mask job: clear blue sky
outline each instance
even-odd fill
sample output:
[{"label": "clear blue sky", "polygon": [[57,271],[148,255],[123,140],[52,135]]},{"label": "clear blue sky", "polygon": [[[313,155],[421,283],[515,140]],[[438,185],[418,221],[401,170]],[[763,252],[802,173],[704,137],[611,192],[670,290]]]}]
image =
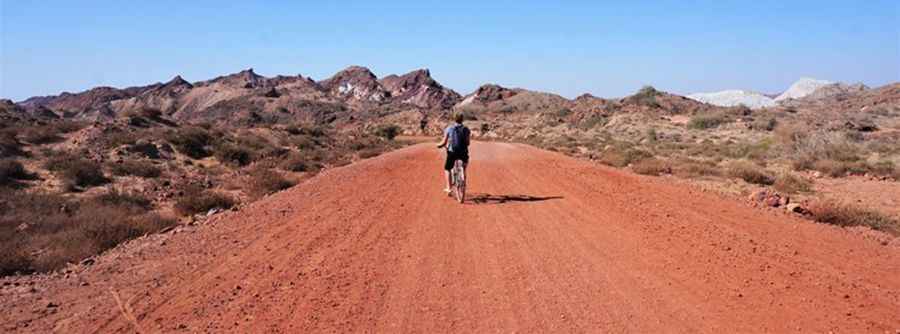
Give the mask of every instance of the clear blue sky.
[{"label": "clear blue sky", "polygon": [[214,1],[2,1],[0,17],[0,97],[20,100],[30,96],[82,90],[102,84],[119,87],[165,81],[178,74],[193,82],[251,67],[262,75],[301,74],[320,80],[351,64],[367,66],[379,76],[427,67],[437,80],[465,95],[484,82],[554,92],[571,98],[585,92],[604,97],[626,96],[646,83],[676,93],[742,88],[777,93],[801,76],[878,85],[900,81],[900,1],[649,1],[637,3],[588,1],[557,3],[530,1],[400,1],[389,3],[372,1],[242,2],[227,5]]}]

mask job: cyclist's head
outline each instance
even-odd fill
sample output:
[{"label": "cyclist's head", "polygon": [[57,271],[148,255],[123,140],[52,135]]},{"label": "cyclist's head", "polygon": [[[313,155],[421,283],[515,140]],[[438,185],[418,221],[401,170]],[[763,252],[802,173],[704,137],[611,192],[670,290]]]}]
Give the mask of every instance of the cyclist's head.
[{"label": "cyclist's head", "polygon": [[463,113],[459,112],[458,112],[453,115],[453,120],[457,123],[458,123],[462,124],[464,120],[464,116]]}]

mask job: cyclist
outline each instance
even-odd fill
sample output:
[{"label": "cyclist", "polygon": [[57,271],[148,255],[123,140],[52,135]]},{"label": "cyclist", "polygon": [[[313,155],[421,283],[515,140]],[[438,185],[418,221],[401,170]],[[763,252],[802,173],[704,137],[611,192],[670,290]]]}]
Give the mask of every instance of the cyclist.
[{"label": "cyclist", "polygon": [[447,155],[444,167],[447,182],[444,191],[449,194],[451,192],[452,180],[451,171],[456,160],[461,160],[463,164],[464,175],[469,160],[468,149],[470,137],[470,131],[463,123],[464,117],[462,113],[458,113],[453,116],[454,123],[449,126],[445,129],[443,138],[441,142],[437,147],[440,148],[447,147]]}]

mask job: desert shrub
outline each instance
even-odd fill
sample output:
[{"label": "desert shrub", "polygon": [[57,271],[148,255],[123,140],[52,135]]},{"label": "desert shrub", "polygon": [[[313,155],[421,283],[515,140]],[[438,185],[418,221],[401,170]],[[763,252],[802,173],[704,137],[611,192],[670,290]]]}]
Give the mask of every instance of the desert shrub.
[{"label": "desert shrub", "polygon": [[174,220],[161,217],[153,213],[146,213],[145,208],[132,204],[133,200],[111,202],[107,199],[96,198],[80,201],[70,200],[58,195],[52,194],[11,192],[0,194],[0,245],[0,275],[48,271],[60,268],[71,262],[76,262],[110,248],[124,241],[144,234],[153,232],[174,224]]},{"label": "desert shrub", "polygon": [[13,129],[3,129],[0,133],[0,158],[12,157],[17,156],[24,156],[25,152],[21,149],[22,145],[17,138],[17,130]]},{"label": "desert shrub", "polygon": [[820,202],[814,204],[810,207],[810,211],[814,220],[823,223],[846,227],[853,226],[865,226],[895,235],[900,235],[900,222],[880,212],[869,209],[841,203],[833,202]]},{"label": "desert shrub", "polygon": [[46,168],[56,173],[62,180],[64,185],[67,190],[77,190],[102,185],[110,180],[105,176],[99,163],[86,159],[68,154],[64,154],[49,159],[45,161]]},{"label": "desert shrub", "polygon": [[776,117],[768,117],[764,118],[756,118],[750,125],[751,130],[765,131],[773,131],[776,127],[778,123]]},{"label": "desert shrub", "polygon": [[297,172],[304,172],[317,170],[317,164],[309,159],[305,154],[293,152],[286,156],[284,160],[282,160],[278,167],[286,171]]},{"label": "desert shrub", "polygon": [[400,134],[402,130],[399,126],[395,125],[380,125],[374,129],[373,134],[379,137],[381,137],[389,140],[393,140],[396,136]]},{"label": "desert shrub", "polygon": [[296,183],[290,180],[289,180],[277,172],[271,169],[262,167],[258,167],[251,171],[249,183],[250,187],[250,192],[254,197],[258,197],[282,190],[289,188]]},{"label": "desert shrub", "polygon": [[15,160],[9,159],[0,159],[0,187],[7,186],[16,186],[20,180],[25,180],[33,178],[33,175],[29,173],[21,163]]},{"label": "desert shrub", "polygon": [[607,165],[615,167],[624,167],[640,160],[652,157],[650,153],[642,150],[633,148],[626,145],[617,145],[602,152],[598,160],[600,162]]},{"label": "desert shrub", "polygon": [[288,133],[292,135],[306,135],[314,137],[321,137],[326,134],[326,130],[321,127],[313,125],[294,124],[286,127],[285,130]]},{"label": "desert shrub", "polygon": [[653,107],[658,107],[659,105],[656,98],[661,93],[652,86],[647,85],[642,87],[638,92],[630,97],[628,98],[638,104]]},{"label": "desert shrub", "polygon": [[139,137],[137,133],[132,131],[115,131],[108,134],[104,136],[104,140],[107,148],[112,148],[117,147],[123,145],[129,145],[134,144],[138,141]]},{"label": "desert shrub", "polygon": [[812,192],[812,183],[802,178],[792,175],[788,173],[783,173],[777,177],[773,185],[774,188],[779,191],[785,193],[789,193]]},{"label": "desert shrub", "polygon": [[893,161],[887,160],[881,160],[883,161],[878,161],[868,166],[868,170],[873,174],[880,176],[892,176],[896,173],[896,169],[895,165]]},{"label": "desert shrub", "polygon": [[253,155],[250,149],[242,145],[230,143],[221,143],[216,145],[214,153],[217,159],[224,163],[239,166],[244,166],[253,161]]},{"label": "desert shrub", "polygon": [[597,114],[593,114],[589,116],[584,118],[577,124],[576,128],[583,130],[589,130],[594,128],[599,127],[605,126],[608,122],[608,118],[602,115]]},{"label": "desert shrub", "polygon": [[720,169],[714,163],[701,161],[689,160],[682,160],[673,164],[673,173],[678,176],[681,177],[691,178],[707,176],[719,176],[722,174]]},{"label": "desert shrub", "polygon": [[658,136],[657,131],[653,128],[648,128],[646,131],[645,137],[649,142],[653,143],[657,142],[658,138]]},{"label": "desert shrub", "polygon": [[636,162],[631,165],[632,171],[639,174],[647,175],[651,175],[658,176],[658,175],[671,173],[672,169],[667,162],[654,158],[648,158]]},{"label": "desert shrub", "polygon": [[725,115],[721,113],[705,113],[703,114],[699,114],[694,116],[688,121],[687,126],[688,128],[702,130],[715,128],[722,124],[726,123],[727,119]]},{"label": "desert shrub", "polygon": [[52,143],[62,141],[61,131],[56,127],[48,124],[46,125],[37,125],[23,128],[19,133],[19,137],[26,142],[37,145]]},{"label": "desert shrub", "polygon": [[86,125],[86,123],[77,121],[69,120],[61,120],[51,124],[58,132],[63,133],[69,133],[77,131],[84,128]]},{"label": "desert shrub", "polygon": [[101,203],[108,205],[126,207],[132,207],[147,210],[151,208],[152,204],[151,200],[137,193],[132,193],[122,192],[114,189],[106,192],[94,198]]},{"label": "desert shrub", "polygon": [[178,129],[169,133],[168,138],[169,142],[172,143],[179,152],[195,159],[199,159],[204,158],[210,155],[208,148],[214,141],[208,130],[198,126],[193,126]]},{"label": "desert shrub", "polygon": [[379,148],[368,148],[358,151],[358,156],[363,159],[371,158],[380,155],[383,151]]},{"label": "desert shrub", "polygon": [[162,172],[161,169],[151,162],[143,160],[122,160],[124,161],[109,164],[109,168],[114,175],[121,176],[136,176],[146,178],[155,178],[160,176]]},{"label": "desert shrub", "polygon": [[764,168],[749,162],[743,161],[735,161],[728,166],[727,171],[729,176],[741,179],[752,184],[767,185],[771,185],[775,182],[775,178],[767,172],[766,172]]},{"label": "desert shrub", "polygon": [[28,255],[21,242],[9,240],[11,241],[2,240],[4,241],[0,245],[0,277],[12,275],[19,273],[26,274],[34,271],[31,257]]},{"label": "desert shrub", "polygon": [[235,205],[236,201],[230,196],[216,192],[202,189],[198,187],[187,187],[183,195],[179,197],[174,205],[175,211],[182,215],[190,215],[198,213],[203,213],[214,208],[227,209]]},{"label": "desert shrub", "polygon": [[314,149],[321,144],[320,143],[317,138],[310,135],[297,135],[287,139],[288,145],[295,147],[301,150],[309,150]]},{"label": "desert shrub", "polygon": [[[828,159],[823,159],[813,161],[810,169],[818,171],[832,177],[842,177],[851,174],[863,174],[867,172],[867,167],[864,163],[856,162],[858,163]],[[796,164],[795,168],[799,166]]]}]

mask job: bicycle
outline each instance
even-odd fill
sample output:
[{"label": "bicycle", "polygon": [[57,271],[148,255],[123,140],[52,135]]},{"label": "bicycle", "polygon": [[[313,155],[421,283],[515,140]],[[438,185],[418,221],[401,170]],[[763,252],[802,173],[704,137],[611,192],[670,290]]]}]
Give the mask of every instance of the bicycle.
[{"label": "bicycle", "polygon": [[457,160],[454,162],[454,166],[451,172],[451,191],[459,203],[464,203],[465,199],[465,193],[466,183],[465,170],[463,166],[463,162],[461,160]]}]

